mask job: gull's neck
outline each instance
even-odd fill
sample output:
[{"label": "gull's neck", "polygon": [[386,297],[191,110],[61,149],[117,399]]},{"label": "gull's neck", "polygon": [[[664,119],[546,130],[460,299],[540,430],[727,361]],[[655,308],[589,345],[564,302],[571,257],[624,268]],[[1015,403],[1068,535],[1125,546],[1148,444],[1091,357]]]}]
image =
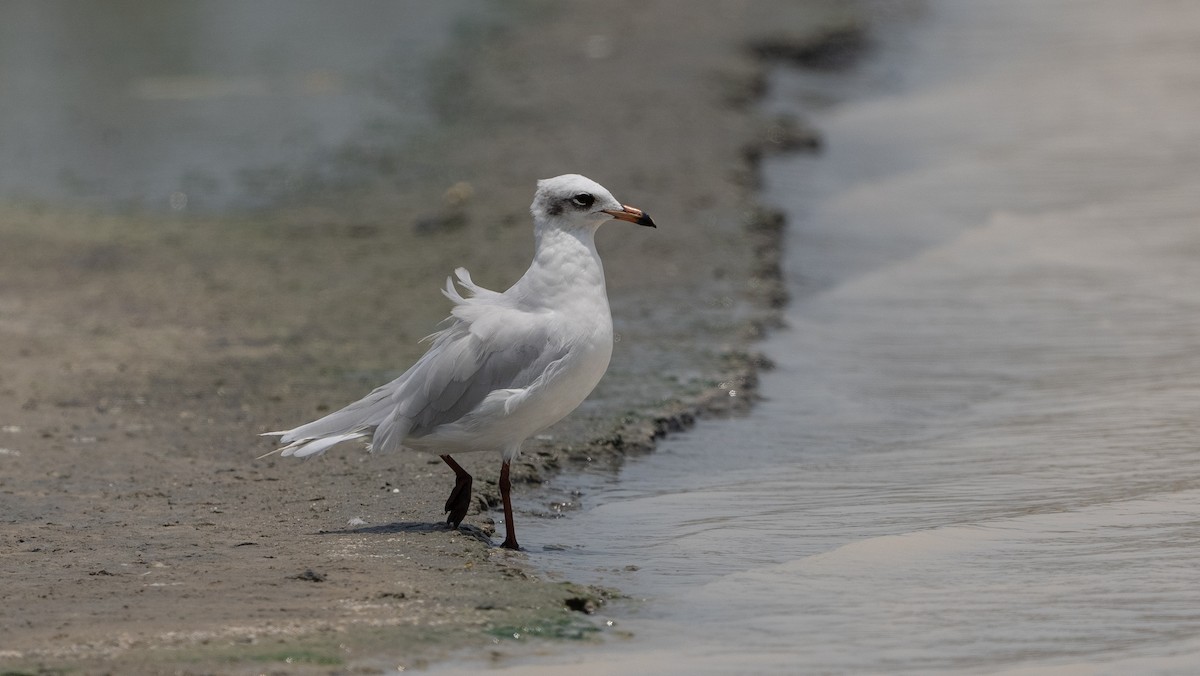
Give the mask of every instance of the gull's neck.
[{"label": "gull's neck", "polygon": [[560,308],[566,305],[589,304],[599,310],[599,303],[607,313],[607,299],[603,267],[594,242],[595,228],[563,230],[538,224],[535,228],[535,253],[530,267],[518,283],[522,298],[527,302],[538,298],[536,305]]}]

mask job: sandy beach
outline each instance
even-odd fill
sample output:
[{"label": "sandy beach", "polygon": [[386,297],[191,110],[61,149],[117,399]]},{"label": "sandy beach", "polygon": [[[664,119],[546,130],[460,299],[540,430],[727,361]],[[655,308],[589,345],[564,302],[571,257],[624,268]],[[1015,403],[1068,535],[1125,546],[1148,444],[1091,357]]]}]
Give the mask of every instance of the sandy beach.
[{"label": "sandy beach", "polygon": [[452,477],[436,456],[411,452],[377,457],[350,446],[308,462],[256,457],[272,449],[257,433],[294,426],[355,399],[410,365],[449,306],[437,289],[456,266],[465,266],[482,286],[505,289],[525,269],[532,249],[527,208],[536,178],[582,172],[653,215],[660,230],[632,232],[610,224],[599,236],[618,339],[609,375],[584,408],[526,448],[515,477],[518,495],[554,472],[590,464],[614,464],[704,412],[745,406],[756,367],[748,353],[783,301],[778,278],[778,229],[757,210],[755,162],[779,140],[755,111],[768,58],[808,58],[857,19],[834,1],[517,3],[486,32],[465,34],[434,74],[439,131],[406,146],[347,158],[347,185],[278,198],[268,210],[217,214],[95,210],[31,200],[0,201],[0,566],[5,582],[0,630],[0,671],[95,673],[366,673],[422,665],[453,655],[529,650],[528,642],[506,641],[513,627],[537,626],[546,640],[574,639],[597,631],[583,610],[620,592],[549,581],[517,554],[491,544],[498,457],[461,458],[475,476],[478,500],[459,533],[445,530],[439,517]]}]

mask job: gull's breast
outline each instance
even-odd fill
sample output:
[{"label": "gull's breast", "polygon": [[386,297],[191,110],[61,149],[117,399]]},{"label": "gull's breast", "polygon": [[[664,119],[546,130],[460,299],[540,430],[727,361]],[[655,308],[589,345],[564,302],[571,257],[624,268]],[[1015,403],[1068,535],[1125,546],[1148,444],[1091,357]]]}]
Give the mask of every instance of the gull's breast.
[{"label": "gull's breast", "polygon": [[551,370],[545,381],[517,395],[517,405],[508,412],[507,426],[519,429],[521,435],[531,436],[559,421],[574,410],[585,400],[602,378],[608,367],[612,352],[612,335],[610,322],[606,327],[602,326],[582,339],[574,342],[560,366]]},{"label": "gull's breast", "polygon": [[607,333],[592,336],[587,341],[576,344],[565,358],[562,367],[538,391],[530,392],[525,404],[533,409],[535,432],[553,424],[571,412],[583,402],[599,382],[608,368],[612,352],[611,328]]}]

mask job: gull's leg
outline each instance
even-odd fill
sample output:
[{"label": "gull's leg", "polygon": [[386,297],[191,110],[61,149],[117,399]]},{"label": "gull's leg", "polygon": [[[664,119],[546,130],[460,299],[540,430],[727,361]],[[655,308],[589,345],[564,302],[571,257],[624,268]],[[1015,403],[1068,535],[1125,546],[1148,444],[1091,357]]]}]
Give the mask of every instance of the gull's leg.
[{"label": "gull's leg", "polygon": [[511,500],[510,464],[508,460],[503,460],[499,482],[499,486],[503,504],[506,532],[506,537],[501,546],[505,548],[516,550],[520,549],[515,536],[515,530]]},{"label": "gull's leg", "polygon": [[445,504],[445,510],[448,514],[447,524],[457,529],[470,507],[472,488],[472,476],[467,473],[449,454],[439,456],[456,473],[456,483]]}]

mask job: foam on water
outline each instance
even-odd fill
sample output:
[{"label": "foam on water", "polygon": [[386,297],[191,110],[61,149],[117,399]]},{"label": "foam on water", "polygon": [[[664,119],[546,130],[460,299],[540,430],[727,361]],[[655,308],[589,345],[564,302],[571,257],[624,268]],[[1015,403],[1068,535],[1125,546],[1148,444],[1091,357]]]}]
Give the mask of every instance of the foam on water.
[{"label": "foam on water", "polygon": [[[763,380],[766,401],[744,420],[708,422],[626,466],[617,479],[592,478],[584,490],[585,511],[541,525],[525,522],[524,541],[558,543],[534,561],[582,581],[606,583],[649,599],[634,619],[621,621],[636,637],[519,670],[571,668],[589,673],[844,673],[849,672],[1188,673],[1200,659],[1200,217],[1200,4],[1171,1],[944,0],[931,2],[916,28],[883,46],[860,91],[818,116],[829,148],[821,158],[777,160],[768,165],[768,196],[794,215],[787,261],[796,300],[788,312],[788,327],[765,345],[778,367]],[[781,73],[773,106],[795,106],[824,85],[818,77]]]}]

